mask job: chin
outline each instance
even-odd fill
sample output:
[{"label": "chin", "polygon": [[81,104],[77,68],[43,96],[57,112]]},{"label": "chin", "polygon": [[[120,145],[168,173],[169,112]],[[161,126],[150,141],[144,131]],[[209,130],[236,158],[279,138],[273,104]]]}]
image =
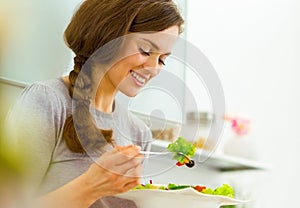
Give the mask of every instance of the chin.
[{"label": "chin", "polygon": [[125,94],[129,97],[134,97],[139,93],[129,93],[131,94]]},{"label": "chin", "polygon": [[135,97],[138,93],[138,91],[132,92],[125,91],[121,91],[122,93],[128,97]]}]

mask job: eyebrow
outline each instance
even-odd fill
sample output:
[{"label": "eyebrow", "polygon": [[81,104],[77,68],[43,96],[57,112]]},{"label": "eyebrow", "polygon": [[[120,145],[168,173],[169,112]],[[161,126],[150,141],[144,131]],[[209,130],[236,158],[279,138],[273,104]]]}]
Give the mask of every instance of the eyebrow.
[{"label": "eyebrow", "polygon": [[[159,48],[155,43],[150,40],[145,38],[140,38],[143,40],[148,42],[157,50],[159,50]],[[167,52],[169,53],[165,53],[164,55],[171,55],[171,52]]]}]

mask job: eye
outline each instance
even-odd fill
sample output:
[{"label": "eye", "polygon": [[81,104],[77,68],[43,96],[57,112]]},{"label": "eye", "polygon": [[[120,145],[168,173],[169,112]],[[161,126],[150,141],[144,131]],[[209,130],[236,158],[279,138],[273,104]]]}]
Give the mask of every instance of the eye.
[{"label": "eye", "polygon": [[[138,49],[141,54],[146,56],[150,56],[150,52],[148,52],[145,50],[141,48]],[[159,58],[159,64],[161,64],[165,66],[165,63],[163,59],[161,58]]]},{"label": "eye", "polygon": [[139,52],[143,55],[150,56],[150,52],[148,52],[144,50],[141,48],[139,48]]},{"label": "eye", "polygon": [[160,57],[159,62],[159,63],[165,66],[165,64],[164,59],[163,61]]},{"label": "eye", "polygon": [[159,59],[159,63],[163,65],[164,67],[166,65],[165,62],[167,58],[169,55],[165,54],[163,55],[161,55]]}]

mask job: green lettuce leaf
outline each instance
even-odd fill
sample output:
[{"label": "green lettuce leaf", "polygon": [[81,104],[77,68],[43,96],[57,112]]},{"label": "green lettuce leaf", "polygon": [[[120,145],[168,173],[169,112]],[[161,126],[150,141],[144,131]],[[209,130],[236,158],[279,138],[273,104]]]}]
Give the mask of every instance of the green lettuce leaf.
[{"label": "green lettuce leaf", "polygon": [[195,156],[194,155],[196,150],[196,148],[191,142],[187,142],[183,137],[179,137],[175,142],[169,144],[167,148],[169,151],[175,153],[173,157],[173,159],[178,161],[180,163],[184,163],[185,158],[183,155],[177,154],[175,154],[180,152],[183,153],[189,157]]},{"label": "green lettuce leaf", "polygon": [[203,192],[201,193],[214,195],[219,195],[226,196],[232,198],[234,197],[234,189],[230,186],[227,184],[223,184],[223,185],[215,189],[214,190],[210,188],[207,188],[201,191]]}]

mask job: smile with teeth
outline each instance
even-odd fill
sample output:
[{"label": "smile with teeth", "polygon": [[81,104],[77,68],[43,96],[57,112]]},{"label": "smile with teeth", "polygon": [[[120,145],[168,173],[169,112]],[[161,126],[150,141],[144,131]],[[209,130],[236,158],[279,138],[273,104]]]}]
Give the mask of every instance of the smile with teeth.
[{"label": "smile with teeth", "polygon": [[144,85],[146,81],[146,79],[140,76],[140,75],[133,71],[130,71],[131,76],[133,77],[136,82],[137,80],[137,84],[142,85]]}]

